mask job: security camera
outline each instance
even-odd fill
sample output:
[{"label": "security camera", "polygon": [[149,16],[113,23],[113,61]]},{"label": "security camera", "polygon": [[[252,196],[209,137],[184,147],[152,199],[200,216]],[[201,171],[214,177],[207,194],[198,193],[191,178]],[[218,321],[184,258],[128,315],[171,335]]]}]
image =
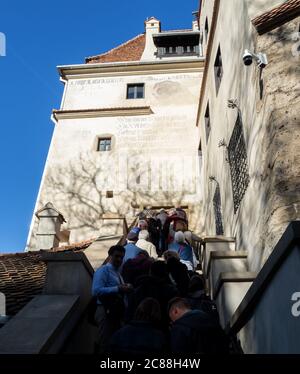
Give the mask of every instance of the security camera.
[{"label": "security camera", "polygon": [[257,54],[253,53],[246,49],[243,55],[243,59],[244,65],[248,66],[252,64],[254,58],[257,63],[258,67],[262,69],[268,64],[268,62],[266,54],[260,53]]},{"label": "security camera", "polygon": [[253,57],[251,53],[247,50],[246,49],[243,55],[243,60],[245,65],[247,66],[251,65],[253,61]]}]

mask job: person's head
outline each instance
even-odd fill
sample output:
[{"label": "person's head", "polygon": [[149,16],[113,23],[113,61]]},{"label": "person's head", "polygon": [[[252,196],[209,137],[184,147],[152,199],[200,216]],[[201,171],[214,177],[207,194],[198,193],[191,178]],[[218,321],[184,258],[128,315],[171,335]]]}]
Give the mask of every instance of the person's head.
[{"label": "person's head", "polygon": [[176,209],[175,208],[171,208],[169,211],[169,216],[173,216],[172,215],[176,214]]},{"label": "person's head", "polygon": [[174,236],[175,243],[176,242],[180,244],[183,244],[185,241],[185,237],[182,231],[177,231]]},{"label": "person's head", "polygon": [[156,299],[152,298],[146,298],[141,302],[137,308],[134,316],[134,320],[139,321],[141,321],[150,322],[154,324],[159,324],[161,320],[161,310],[160,305]]},{"label": "person's head", "polygon": [[142,230],[147,230],[148,226],[148,224],[146,220],[140,220],[138,224],[139,229]]},{"label": "person's head", "polygon": [[135,242],[133,243],[137,242],[139,235],[140,229],[136,227],[132,229],[131,229],[127,236],[127,241],[130,242]]},{"label": "person's head", "polygon": [[189,292],[192,293],[197,291],[204,290],[204,278],[199,275],[195,275],[190,279],[189,286]]},{"label": "person's head", "polygon": [[125,255],[125,249],[124,247],[119,245],[114,245],[116,246],[113,246],[109,249],[108,254],[110,258],[109,262],[116,268],[118,268],[122,265],[123,259]]},{"label": "person's head", "polygon": [[149,239],[149,232],[146,230],[141,230],[139,233],[139,239],[142,239],[148,241]]},{"label": "person's head", "polygon": [[170,258],[176,258],[178,260],[180,259],[179,254],[177,252],[169,250],[168,250],[164,252],[163,255],[165,261],[168,262]]},{"label": "person's head", "polygon": [[168,277],[168,272],[166,263],[162,261],[156,261],[151,264],[150,274],[154,277],[160,279],[167,279]]},{"label": "person's head", "polygon": [[167,214],[166,210],[162,208],[160,209],[158,214]]},{"label": "person's head", "polygon": [[187,300],[183,298],[178,297],[171,299],[168,305],[169,317],[170,318],[173,323],[184,315],[191,310],[191,307]]},{"label": "person's head", "polygon": [[192,243],[192,232],[190,231],[185,231],[184,234],[185,239],[187,242],[187,243],[191,245]]}]

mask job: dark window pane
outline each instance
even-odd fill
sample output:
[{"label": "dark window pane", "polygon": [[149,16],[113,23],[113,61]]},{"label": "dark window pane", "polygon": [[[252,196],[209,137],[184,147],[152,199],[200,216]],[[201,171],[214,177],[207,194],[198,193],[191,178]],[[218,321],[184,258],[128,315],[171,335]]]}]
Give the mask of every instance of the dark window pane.
[{"label": "dark window pane", "polygon": [[137,84],[135,85],[128,85],[127,88],[127,99],[133,99],[144,98],[144,84]]},{"label": "dark window pane", "polygon": [[221,82],[223,74],[223,70],[222,59],[221,53],[220,46],[219,46],[216,57],[214,66],[215,76],[216,93],[218,94],[219,89]]},{"label": "dark window pane", "polygon": [[206,137],[206,141],[208,141],[209,136],[211,128],[210,119],[209,104],[207,104],[207,106],[205,114],[205,121]]},{"label": "dark window pane", "polygon": [[129,99],[133,99],[135,96],[135,87],[133,86],[128,86],[127,94],[127,98]]},{"label": "dark window pane", "polygon": [[99,139],[98,146],[98,151],[102,151],[100,152],[106,151],[110,151],[111,149],[111,139],[109,138],[105,139]]},{"label": "dark window pane", "polygon": [[143,98],[144,96],[144,86],[137,86],[137,98]]},{"label": "dark window pane", "polygon": [[236,213],[248,186],[250,179],[248,171],[247,155],[245,142],[244,137],[241,115],[239,114],[234,128],[231,137],[228,148],[228,154],[231,176],[232,187],[233,195],[234,209],[234,213]]},{"label": "dark window pane", "polygon": [[214,207],[215,219],[216,235],[222,235],[224,234],[223,225],[222,213],[221,206],[221,198],[219,184],[217,184],[217,185],[213,199],[213,205]]}]

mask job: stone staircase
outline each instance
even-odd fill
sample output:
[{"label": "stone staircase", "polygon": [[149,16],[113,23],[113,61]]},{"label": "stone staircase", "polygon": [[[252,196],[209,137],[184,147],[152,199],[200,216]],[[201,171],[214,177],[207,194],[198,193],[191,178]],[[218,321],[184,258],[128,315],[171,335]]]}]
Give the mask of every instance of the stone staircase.
[{"label": "stone staircase", "polygon": [[222,328],[226,328],[234,313],[246,294],[257,274],[248,271],[247,251],[237,250],[234,238],[229,238],[222,236],[216,236],[214,237],[204,237],[202,240],[202,246],[201,261],[203,274],[205,278],[207,288],[210,296],[216,303],[219,311]]}]

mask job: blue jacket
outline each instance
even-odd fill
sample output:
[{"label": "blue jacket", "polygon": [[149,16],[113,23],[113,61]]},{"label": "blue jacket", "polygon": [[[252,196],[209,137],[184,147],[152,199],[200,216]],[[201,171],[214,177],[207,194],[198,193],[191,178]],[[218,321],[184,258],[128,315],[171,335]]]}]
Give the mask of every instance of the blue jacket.
[{"label": "blue jacket", "polygon": [[185,243],[180,243],[174,242],[170,244],[168,250],[177,252],[178,253],[181,260],[192,262],[190,263],[193,264],[193,251],[192,247]]},{"label": "blue jacket", "polygon": [[125,250],[125,255],[123,260],[123,264],[129,259],[131,259],[136,258],[139,253],[141,250],[142,249],[138,247],[133,243],[129,243],[124,246]]},{"label": "blue jacket", "polygon": [[96,296],[101,296],[106,294],[119,293],[119,287],[118,287],[121,283],[121,277],[118,269],[114,268],[112,264],[110,263],[100,267],[94,274],[92,288],[92,295],[98,297]]}]

